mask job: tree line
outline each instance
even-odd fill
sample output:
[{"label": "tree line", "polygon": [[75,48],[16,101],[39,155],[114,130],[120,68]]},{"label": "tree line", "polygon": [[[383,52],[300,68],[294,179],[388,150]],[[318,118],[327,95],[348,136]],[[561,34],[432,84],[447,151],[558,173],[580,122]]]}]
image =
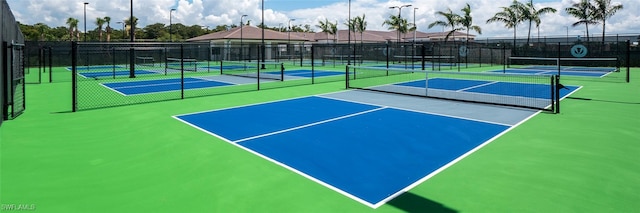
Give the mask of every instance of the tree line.
[{"label": "tree line", "polygon": [[[132,25],[135,29],[134,38],[139,39],[159,41],[180,41],[210,33],[228,30],[239,25],[219,25],[212,29],[198,25],[187,26],[180,23],[168,25],[157,23],[138,28],[137,23],[138,19],[133,16],[133,23],[128,19],[121,22],[112,23],[111,17],[104,17],[95,19],[96,28],[89,30],[86,34],[81,32],[78,27],[79,20],[72,18],[68,18],[65,26],[61,26],[53,28],[41,23],[30,25],[19,24],[21,29],[27,40],[52,41],[115,41],[126,41],[130,39],[129,30]],[[527,45],[530,41],[532,27],[535,26],[539,30],[542,15],[549,13],[555,13],[559,10],[550,7],[536,8],[532,0],[525,3],[515,0],[508,6],[504,7],[485,23],[502,23],[508,29],[513,29],[514,47],[516,40],[518,26],[523,23],[528,23]],[[622,4],[612,4],[610,0],[579,0],[563,11],[579,20],[571,25],[576,28],[581,25],[585,26],[587,41],[590,40],[589,25],[602,24],[602,43],[605,39],[606,21],[618,11],[624,8]],[[445,38],[445,43],[456,31],[465,31],[468,37],[470,30],[482,35],[482,28],[473,24],[472,10],[470,5],[466,4],[461,10],[461,14],[454,13],[451,9],[435,12],[441,18],[429,24],[428,28],[439,26],[450,28]],[[403,34],[417,29],[417,24],[409,22],[399,14],[389,16],[382,25]],[[345,22],[346,27],[356,35],[360,33],[361,43],[368,24],[365,14],[350,19]],[[332,35],[335,41],[339,23],[326,19],[321,21],[315,26],[328,36]],[[271,27],[258,24],[257,27],[284,32],[290,31],[297,32],[313,32],[310,25],[296,25],[289,28],[281,26]],[[250,21],[240,24],[250,25]]]},{"label": "tree line", "polygon": [[[92,42],[129,41],[130,37],[131,21],[128,19],[114,23],[110,17],[102,17],[94,19],[95,29],[87,29],[86,35],[78,25],[80,20],[71,17],[66,20],[66,26],[51,27],[43,23],[37,23],[33,25],[27,25],[18,23],[26,39],[30,41],[85,41]],[[148,25],[142,28],[138,28],[138,18],[133,16],[134,36],[134,40],[139,39],[157,41],[183,41],[187,39],[215,32],[226,31],[239,26],[234,24],[230,25],[219,25],[214,28],[210,29],[206,26],[196,25],[187,26],[180,23],[173,23],[170,25],[159,23]],[[290,29],[282,26],[273,27],[265,26],[265,29],[269,29],[284,32],[290,31],[295,32],[313,32],[310,25],[293,25]],[[251,25],[250,21],[241,24]],[[260,23],[257,27],[263,27]]]},{"label": "tree line", "polygon": [[[486,21],[487,24],[497,22],[503,23],[507,29],[513,29],[514,34],[513,45],[516,46],[517,28],[521,23],[528,23],[528,27],[527,44],[530,44],[531,32],[533,25],[539,30],[542,21],[541,19],[542,15],[550,13],[557,13],[557,9],[549,7],[538,8],[534,5],[532,0],[528,2],[524,3],[514,0],[509,7],[500,7],[502,10]],[[602,24],[602,42],[604,42],[606,26],[606,21],[610,18],[618,11],[623,9],[623,5],[611,3],[611,0],[580,0],[569,7],[564,9],[565,12],[579,20],[571,25],[574,27],[584,25],[586,29],[587,41],[589,41],[589,25]],[[462,31],[466,31],[467,37],[472,30],[482,35],[482,29],[473,23],[472,11],[471,7],[468,3],[461,10],[461,14],[454,13],[449,7],[446,11],[439,11],[435,14],[442,18],[429,24],[427,28],[432,28],[437,26],[448,27],[449,29],[445,38],[445,43],[455,32]],[[394,30],[404,34],[418,29],[415,23],[409,23],[406,18],[401,18],[400,14],[396,15],[391,15],[383,22],[383,26],[387,25],[389,30]],[[347,20],[346,24],[349,30],[355,33],[360,33],[362,41],[362,34],[366,30],[367,24],[364,13],[363,15]],[[336,22],[331,22],[326,19],[315,25],[328,35],[334,35],[334,41],[338,23]]]}]

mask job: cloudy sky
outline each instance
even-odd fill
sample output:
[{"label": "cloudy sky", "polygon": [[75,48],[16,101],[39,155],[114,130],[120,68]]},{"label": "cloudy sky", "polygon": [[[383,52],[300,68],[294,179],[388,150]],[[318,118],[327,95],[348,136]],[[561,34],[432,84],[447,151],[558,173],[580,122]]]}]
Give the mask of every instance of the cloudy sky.
[{"label": "cloudy sky", "polygon": [[[415,0],[411,1],[365,0],[351,0],[351,10],[352,16],[365,14],[368,25],[367,30],[386,30],[382,23],[389,15],[398,13],[398,9],[389,9],[390,6],[412,4],[412,7],[402,9],[402,16],[413,22],[414,12],[419,31],[431,32],[442,31],[441,27],[427,29],[428,24],[440,19],[434,12],[451,9],[458,14],[467,2],[471,5],[474,24],[480,26],[484,33],[478,37],[509,37],[513,35],[513,31],[505,28],[501,23],[486,24],[485,21],[501,10],[500,7],[508,6],[512,0]],[[133,0],[134,16],[138,17],[140,26],[157,23],[169,24],[169,12],[171,8],[177,9],[172,16],[173,22],[188,25],[197,25],[213,27],[225,24],[239,24],[241,15],[246,14],[254,26],[261,21],[261,0]],[[66,18],[73,17],[80,20],[79,26],[83,26],[84,8],[83,2],[87,2],[87,29],[94,29],[96,17],[111,16],[113,23],[128,18],[130,11],[130,0],[7,0],[17,20],[26,24],[44,23],[50,26],[65,26]],[[340,29],[346,29],[344,23],[348,16],[348,0],[264,0],[265,14],[265,24],[269,26],[287,25],[289,19],[295,19],[291,25],[303,25],[308,24],[315,27],[319,20],[338,21]],[[585,35],[585,26],[570,27],[578,20],[564,13],[564,8],[569,7],[575,0],[532,0],[537,7],[552,7],[558,9],[558,13],[543,16],[540,31],[540,36],[565,36],[568,32],[570,36]],[[612,2],[625,5],[623,9],[607,21],[607,34],[640,34],[640,15],[636,12],[640,10],[640,2],[636,0],[613,0]],[[591,34],[602,34],[602,25],[594,25],[589,28]],[[525,35],[528,27],[524,24],[518,28],[520,35]],[[537,35],[535,28],[531,34]]]}]

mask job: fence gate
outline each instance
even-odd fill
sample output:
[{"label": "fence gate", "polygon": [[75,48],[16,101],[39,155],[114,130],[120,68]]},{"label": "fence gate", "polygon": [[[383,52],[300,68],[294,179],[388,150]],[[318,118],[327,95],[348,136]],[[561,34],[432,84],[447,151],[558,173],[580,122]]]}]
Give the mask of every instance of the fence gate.
[{"label": "fence gate", "polygon": [[3,50],[9,57],[7,62],[8,66],[5,66],[5,70],[8,67],[10,70],[5,71],[7,79],[9,79],[9,87],[6,91],[6,105],[4,107],[6,119],[14,119],[24,112],[25,108],[25,81],[24,44],[12,42],[11,44],[4,42],[3,46],[4,46]]}]

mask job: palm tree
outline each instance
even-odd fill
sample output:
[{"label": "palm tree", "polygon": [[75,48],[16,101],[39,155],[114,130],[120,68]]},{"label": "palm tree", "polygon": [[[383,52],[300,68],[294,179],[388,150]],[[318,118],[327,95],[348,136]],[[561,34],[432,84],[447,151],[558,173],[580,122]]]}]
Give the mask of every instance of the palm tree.
[{"label": "palm tree", "polygon": [[325,21],[320,20],[318,24],[315,26],[321,29],[321,32],[323,32],[327,34],[327,44],[329,39],[328,39],[330,31],[330,25],[331,23],[325,17]]},{"label": "palm tree", "polygon": [[575,3],[570,7],[564,9],[567,13],[579,19],[580,20],[572,24],[573,27],[583,24],[585,25],[586,29],[587,42],[589,42],[589,25],[593,25],[599,23],[595,20],[597,19],[596,12],[595,13],[596,8],[591,4],[589,0],[580,0],[580,2]]},{"label": "palm tree", "polygon": [[523,7],[522,3],[518,2],[514,0],[509,7],[501,7],[502,11],[497,13],[491,18],[485,22],[488,23],[500,22],[504,23],[505,27],[514,29],[513,45],[514,49],[516,45],[517,27],[523,20],[522,15]]},{"label": "palm tree", "polygon": [[107,17],[104,17],[105,22],[107,23],[107,27],[105,29],[107,36],[106,41],[109,42],[110,42],[111,38],[111,34],[113,29],[110,27],[110,23],[111,19],[109,16],[105,16]]},{"label": "palm tree", "polygon": [[[398,34],[403,34],[407,33],[410,30],[408,26],[409,26],[407,19],[402,18],[398,15],[399,16],[394,15],[390,15],[388,19],[384,21],[382,25],[389,25],[388,29],[390,30],[394,30],[398,31]],[[397,41],[399,44],[400,40],[400,36],[398,35]]]},{"label": "palm tree", "polygon": [[619,10],[623,9],[623,5],[620,4],[612,5],[611,0],[595,0],[596,18],[595,20],[603,22],[602,23],[602,41],[604,44],[605,40],[605,34],[606,20],[611,17]]},{"label": "palm tree", "polygon": [[344,24],[348,27],[349,31],[353,32],[355,38],[354,39],[357,44],[357,36],[355,35],[356,31],[356,17],[352,18],[353,19],[346,21],[348,22]]},{"label": "palm tree", "polygon": [[527,40],[527,44],[529,44],[530,40],[531,33],[532,23],[536,23],[536,27],[539,31],[539,26],[541,22],[540,17],[542,15],[549,13],[553,13],[557,12],[557,10],[553,8],[549,7],[545,7],[538,10],[533,3],[533,0],[529,0],[531,1],[524,5],[525,9],[523,15],[523,19],[529,21],[529,30]]},{"label": "palm tree", "polygon": [[333,35],[334,37],[334,43],[337,43],[337,38],[336,38],[338,30],[337,26],[338,26],[337,20],[335,23],[328,23],[329,25],[329,34]]},{"label": "palm tree", "polygon": [[466,40],[468,43],[469,38],[468,38],[470,30],[472,30],[478,33],[478,34],[482,34],[482,30],[479,26],[475,25],[473,25],[473,20],[470,14],[471,12],[471,8],[469,4],[467,3],[465,7],[461,10],[464,14],[460,19],[460,25],[462,25],[463,29],[466,30]]},{"label": "palm tree", "polygon": [[363,34],[365,30],[366,32],[367,24],[368,24],[366,20],[365,21],[366,17],[364,13],[361,17],[359,16],[358,15],[355,19],[355,30],[360,33],[361,37],[361,44],[363,44]]},{"label": "palm tree", "polygon": [[69,27],[70,41],[73,41],[74,37],[74,32],[77,32],[78,30],[77,31],[79,20],[71,17],[69,17],[66,22],[66,25],[67,23]]},{"label": "palm tree", "polygon": [[[135,42],[136,28],[138,20],[138,18],[134,16],[131,19],[131,17],[125,20],[125,22],[129,30],[133,29],[133,37],[132,37]],[[133,21],[130,20],[133,19]]]},{"label": "palm tree", "polygon": [[95,24],[96,24],[98,29],[99,35],[99,40],[101,43],[103,35],[103,34],[102,30],[103,26],[106,22],[103,18],[97,17],[99,18],[96,18]]},{"label": "palm tree", "polygon": [[[368,22],[367,24],[365,13],[361,16],[357,16],[354,21],[355,26],[355,30],[360,33],[361,37],[361,52],[365,51],[364,50],[363,34],[367,27]],[[363,59],[361,57],[361,64]]]},{"label": "palm tree", "polygon": [[[449,8],[448,7],[447,11],[440,11],[436,12],[436,14],[441,16],[446,20],[438,20],[428,25],[428,28],[432,28],[435,26],[451,27],[451,31],[448,32],[445,38],[445,43],[449,38],[449,37],[455,33],[457,31],[461,29],[457,28],[456,28],[461,22],[462,18],[458,15],[452,12],[453,11]],[[454,44],[455,42],[455,35],[454,37]]]}]

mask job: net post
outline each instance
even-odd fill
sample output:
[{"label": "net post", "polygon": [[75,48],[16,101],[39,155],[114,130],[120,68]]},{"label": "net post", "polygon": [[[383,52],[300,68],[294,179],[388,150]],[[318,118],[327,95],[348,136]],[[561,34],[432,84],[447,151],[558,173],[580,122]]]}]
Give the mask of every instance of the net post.
[{"label": "net post", "polygon": [[77,110],[77,56],[78,58],[77,51],[78,49],[76,40],[71,42],[72,48],[72,52],[71,50],[72,56],[71,55],[72,73],[72,95],[71,93],[72,99],[72,112],[76,112]]},{"label": "net post", "polygon": [[167,75],[168,67],[168,48],[165,47],[164,52],[165,63],[165,67],[164,72],[165,70],[165,75]]},{"label": "net post", "polygon": [[345,82],[346,82],[345,86],[345,89],[349,89],[349,78],[350,80],[349,75],[349,65],[347,65],[345,71],[345,79],[346,77]]},{"label": "net post", "polygon": [[284,72],[285,70],[284,63],[280,63],[280,81],[284,81]]},{"label": "net post", "polygon": [[220,75],[224,74],[223,73],[223,64],[224,64],[222,59],[221,61],[220,59]]}]

